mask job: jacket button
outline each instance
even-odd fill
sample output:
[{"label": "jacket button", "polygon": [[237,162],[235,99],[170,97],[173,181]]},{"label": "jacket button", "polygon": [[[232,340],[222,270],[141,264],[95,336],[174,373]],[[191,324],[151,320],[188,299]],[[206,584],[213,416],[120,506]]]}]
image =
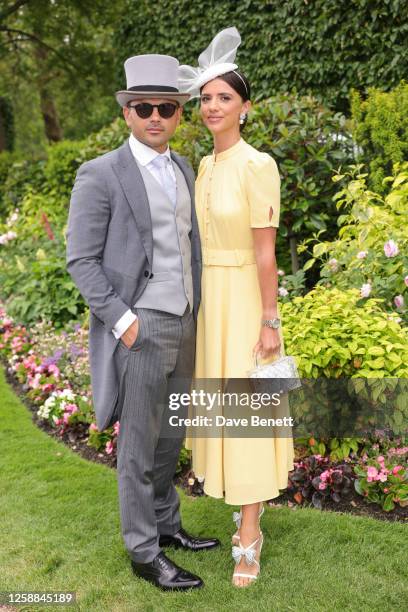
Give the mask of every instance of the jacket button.
[{"label": "jacket button", "polygon": [[144,273],[144,275],[147,279],[149,277],[149,273],[150,274],[148,270],[147,269]]}]

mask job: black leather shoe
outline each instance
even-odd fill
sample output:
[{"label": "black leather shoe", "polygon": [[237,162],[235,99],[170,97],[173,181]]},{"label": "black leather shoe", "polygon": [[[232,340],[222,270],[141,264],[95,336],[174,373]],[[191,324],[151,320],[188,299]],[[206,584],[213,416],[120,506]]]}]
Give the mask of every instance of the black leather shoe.
[{"label": "black leather shoe", "polygon": [[197,576],[179,567],[173,562],[161,551],[151,563],[139,563],[131,561],[133,572],[138,576],[150,582],[161,589],[169,591],[176,590],[183,590],[202,587],[204,582]]},{"label": "black leather shoe", "polygon": [[159,547],[172,546],[178,548],[182,548],[186,550],[194,551],[207,550],[212,549],[220,545],[220,541],[214,538],[210,539],[200,539],[189,535],[184,529],[180,528],[178,532],[173,535],[161,535],[159,539]]}]

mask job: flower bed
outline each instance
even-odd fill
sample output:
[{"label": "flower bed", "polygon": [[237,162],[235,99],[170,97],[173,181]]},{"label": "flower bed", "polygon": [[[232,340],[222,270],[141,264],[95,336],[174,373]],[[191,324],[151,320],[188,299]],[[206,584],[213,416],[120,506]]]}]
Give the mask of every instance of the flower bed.
[{"label": "flower bed", "polygon": [[[57,333],[50,323],[41,322],[32,327],[29,333],[24,326],[15,323],[0,306],[0,354],[7,362],[8,372],[18,383],[34,410],[37,421],[42,428],[58,437],[89,458],[101,460],[114,468],[116,461],[116,447],[120,426],[118,421],[110,428],[100,432],[96,426],[90,392],[90,377],[88,365],[88,331],[86,325],[77,324]],[[328,455],[317,454],[312,445],[308,447],[297,446],[295,468],[289,475],[288,489],[282,498],[292,505],[312,505],[317,508],[332,508],[333,504],[343,509],[347,502],[357,507],[355,500],[356,493],[366,502],[377,504],[385,513],[396,510],[399,515],[408,517],[408,439],[401,436],[392,440],[381,434],[370,440],[361,439],[351,440],[348,454],[341,462],[336,460],[335,445],[327,445]],[[186,477],[180,481],[192,495],[202,494],[202,483],[195,480],[192,473],[188,472]],[[189,453],[183,449],[179,461],[178,474],[189,464]],[[95,449],[92,454],[86,450]]]}]

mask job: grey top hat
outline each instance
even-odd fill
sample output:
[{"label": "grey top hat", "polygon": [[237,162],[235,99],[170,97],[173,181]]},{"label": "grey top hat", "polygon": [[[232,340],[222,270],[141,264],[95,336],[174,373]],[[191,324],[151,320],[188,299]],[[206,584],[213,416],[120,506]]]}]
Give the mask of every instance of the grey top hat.
[{"label": "grey top hat", "polygon": [[179,63],[177,59],[171,56],[155,54],[147,54],[130,57],[126,60],[124,64],[127,82],[127,86],[126,90],[116,92],[116,98],[118,102],[122,107],[126,106],[128,102],[134,99],[146,97],[159,97],[177,101],[181,106],[190,98],[190,94],[180,93],[178,87]]}]

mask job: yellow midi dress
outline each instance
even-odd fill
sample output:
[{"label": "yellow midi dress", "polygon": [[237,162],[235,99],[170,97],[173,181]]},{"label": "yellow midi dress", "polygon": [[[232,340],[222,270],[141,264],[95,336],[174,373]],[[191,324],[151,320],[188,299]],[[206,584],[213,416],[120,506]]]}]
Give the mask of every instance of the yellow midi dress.
[{"label": "yellow midi dress", "polygon": [[[274,158],[265,153],[261,153],[242,139],[223,153],[202,158],[196,182],[196,207],[202,246],[203,264],[201,305],[198,314],[195,377],[201,379],[247,378],[247,371],[254,367],[252,350],[259,338],[262,306],[251,228],[279,227],[280,177]],[[215,498],[225,497],[225,503],[236,505],[248,504],[277,497],[280,489],[286,488],[288,473],[293,467],[294,450],[292,437],[236,438],[222,435],[222,437],[190,438],[189,443],[193,453],[193,469],[196,476],[204,478],[204,492]],[[283,396],[283,401],[288,402],[287,396]]]}]

